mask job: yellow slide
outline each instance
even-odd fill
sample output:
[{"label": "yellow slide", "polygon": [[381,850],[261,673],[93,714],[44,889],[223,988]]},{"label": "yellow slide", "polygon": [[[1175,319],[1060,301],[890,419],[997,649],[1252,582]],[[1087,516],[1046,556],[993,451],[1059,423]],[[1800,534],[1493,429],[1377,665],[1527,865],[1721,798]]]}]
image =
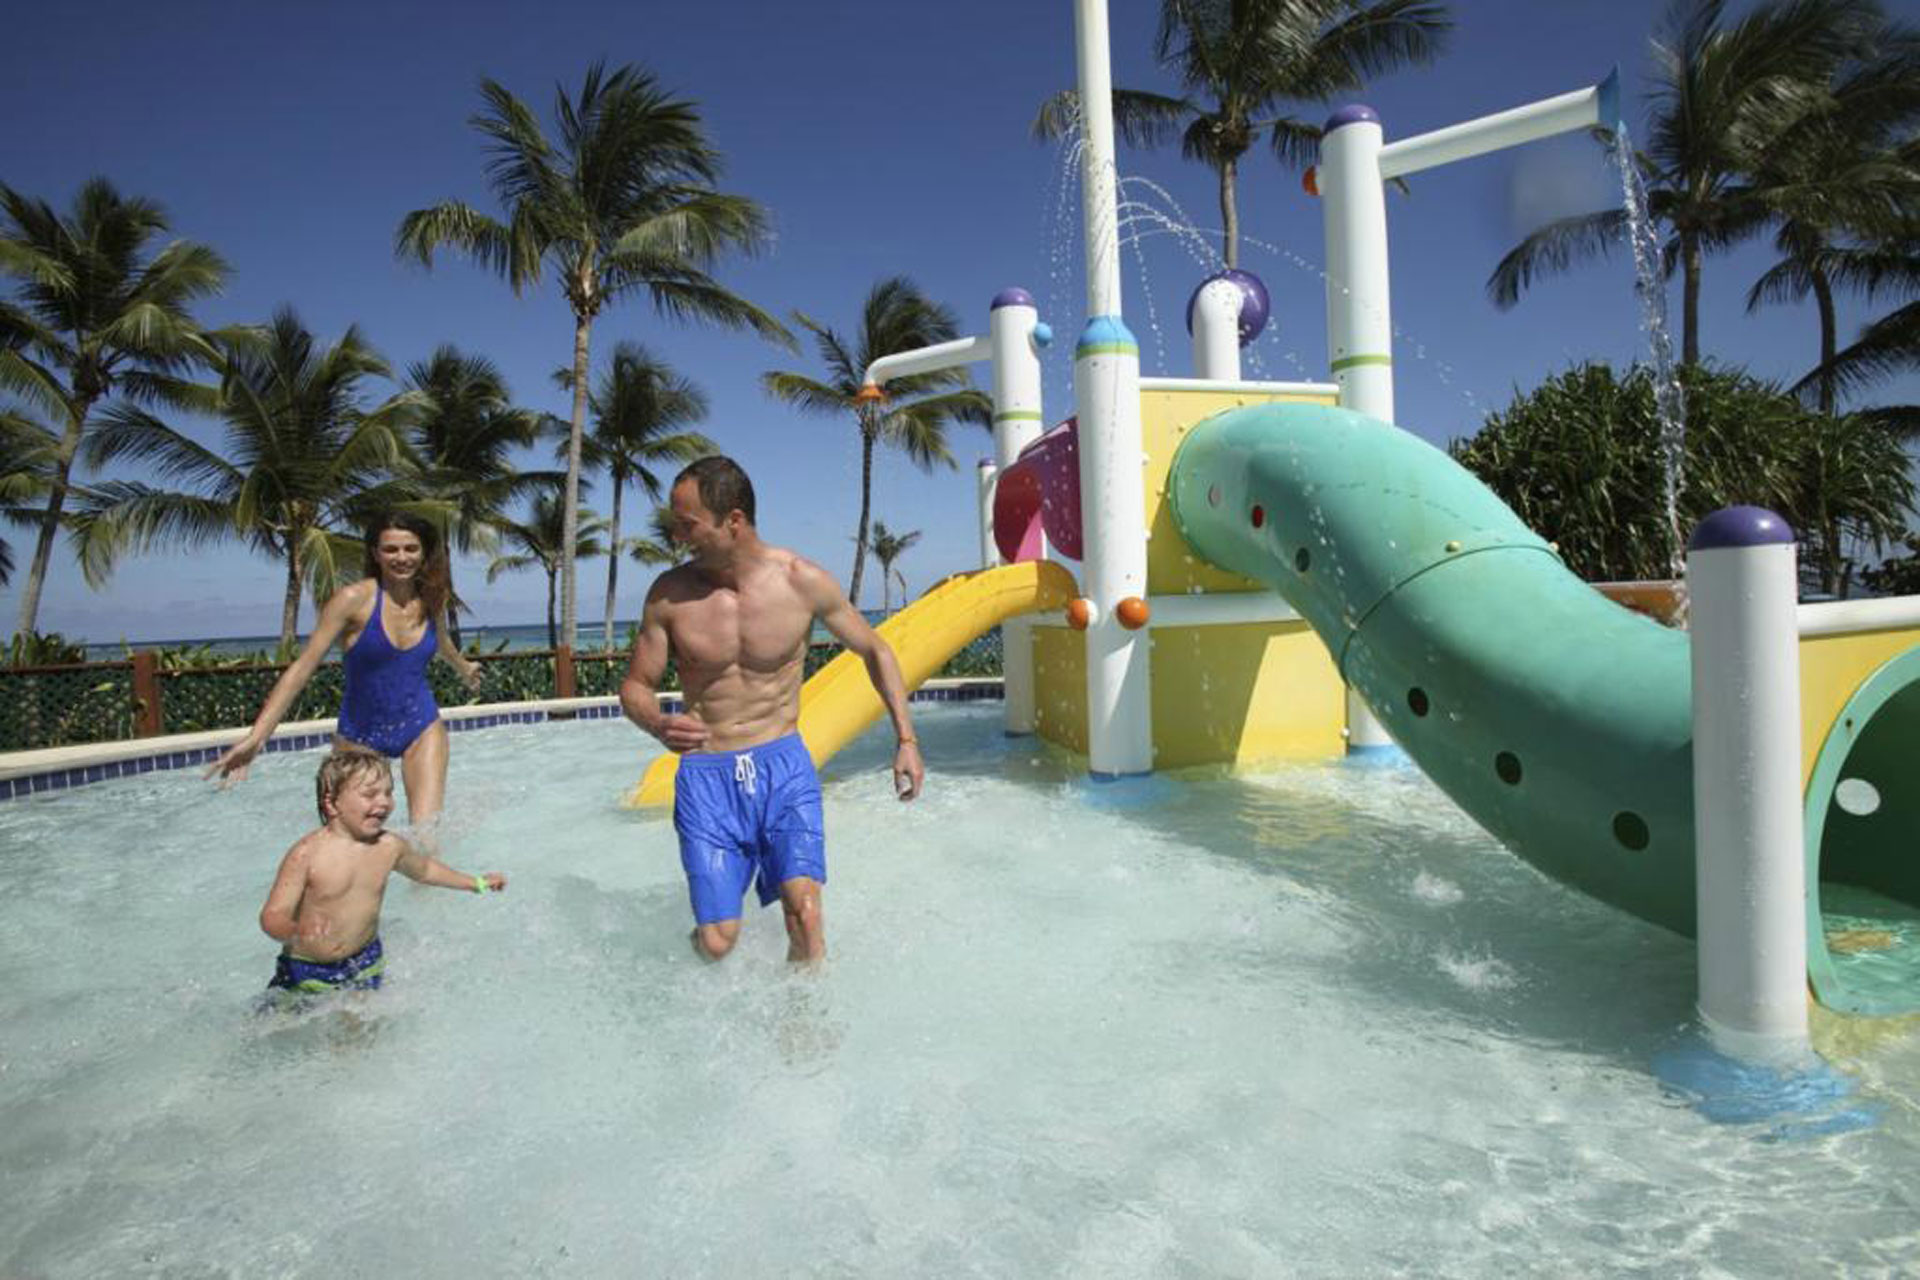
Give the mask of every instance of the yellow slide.
[{"label": "yellow slide", "polygon": [[[880,623],[878,631],[894,651],[909,691],[941,669],[960,649],[1006,619],[1030,612],[1063,608],[1079,591],[1072,575],[1064,567],[1049,561],[1032,561],[957,575],[944,581],[909,606]],[[824,763],[884,713],[884,707],[870,681],[861,658],[842,652],[805,683],[801,693],[799,730],[816,766]],[[679,756],[669,753],[655,760],[625,803],[627,807],[670,806]]]}]

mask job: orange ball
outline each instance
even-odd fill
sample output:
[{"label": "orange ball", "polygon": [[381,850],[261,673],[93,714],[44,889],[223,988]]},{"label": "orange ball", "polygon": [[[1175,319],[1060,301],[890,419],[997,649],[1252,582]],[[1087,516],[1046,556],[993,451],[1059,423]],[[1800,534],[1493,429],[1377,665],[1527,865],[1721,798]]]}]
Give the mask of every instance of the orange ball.
[{"label": "orange ball", "polygon": [[1301,182],[1302,187],[1306,194],[1312,197],[1318,197],[1320,193],[1317,184],[1317,167],[1310,167],[1304,171]]},{"label": "orange ball", "polygon": [[1068,624],[1073,630],[1084,631],[1090,624],[1092,612],[1091,602],[1083,598],[1076,598],[1067,605],[1066,614]]},{"label": "orange ball", "polygon": [[1116,607],[1115,616],[1122,626],[1130,630],[1136,630],[1146,625],[1150,616],[1150,607],[1146,601],[1138,597],[1129,596],[1121,600]]}]

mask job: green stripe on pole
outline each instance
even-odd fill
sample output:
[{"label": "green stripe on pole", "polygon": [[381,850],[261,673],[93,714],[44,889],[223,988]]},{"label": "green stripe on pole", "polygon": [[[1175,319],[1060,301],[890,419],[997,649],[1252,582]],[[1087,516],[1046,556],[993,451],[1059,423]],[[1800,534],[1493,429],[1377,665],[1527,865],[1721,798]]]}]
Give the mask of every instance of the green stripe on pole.
[{"label": "green stripe on pole", "polygon": [[1039,411],[1019,410],[996,413],[993,417],[993,422],[1014,421],[1042,421],[1042,415]]},{"label": "green stripe on pole", "polygon": [[1330,367],[1332,372],[1337,373],[1356,366],[1392,366],[1392,358],[1388,355],[1356,355],[1333,361]]},{"label": "green stripe on pole", "polygon": [[1101,355],[1117,355],[1138,356],[1140,350],[1136,344],[1129,343],[1085,345],[1076,348],[1075,359]]}]

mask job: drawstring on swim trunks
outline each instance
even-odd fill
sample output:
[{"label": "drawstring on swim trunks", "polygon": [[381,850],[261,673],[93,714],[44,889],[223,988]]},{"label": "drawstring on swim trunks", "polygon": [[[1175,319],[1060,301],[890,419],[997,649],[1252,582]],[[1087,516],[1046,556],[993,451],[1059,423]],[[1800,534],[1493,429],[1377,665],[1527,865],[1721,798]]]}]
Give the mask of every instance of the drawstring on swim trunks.
[{"label": "drawstring on swim trunks", "polygon": [[755,786],[757,774],[755,761],[751,754],[740,754],[735,756],[735,781],[744,787],[746,794],[751,795],[755,794]]}]

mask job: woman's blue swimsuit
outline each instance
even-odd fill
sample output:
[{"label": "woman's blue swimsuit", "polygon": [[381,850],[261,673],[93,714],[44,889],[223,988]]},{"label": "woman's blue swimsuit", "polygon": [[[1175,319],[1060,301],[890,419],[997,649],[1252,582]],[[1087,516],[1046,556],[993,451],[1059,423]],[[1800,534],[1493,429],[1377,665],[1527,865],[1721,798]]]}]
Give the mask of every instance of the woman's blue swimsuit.
[{"label": "woman's blue swimsuit", "polygon": [[344,655],[344,694],[337,724],[338,736],[391,757],[400,757],[421,733],[439,719],[439,712],[425,675],[436,650],[437,634],[431,619],[421,640],[405,650],[395,648],[386,633],[383,620],[384,591],[378,586],[370,620]]}]

